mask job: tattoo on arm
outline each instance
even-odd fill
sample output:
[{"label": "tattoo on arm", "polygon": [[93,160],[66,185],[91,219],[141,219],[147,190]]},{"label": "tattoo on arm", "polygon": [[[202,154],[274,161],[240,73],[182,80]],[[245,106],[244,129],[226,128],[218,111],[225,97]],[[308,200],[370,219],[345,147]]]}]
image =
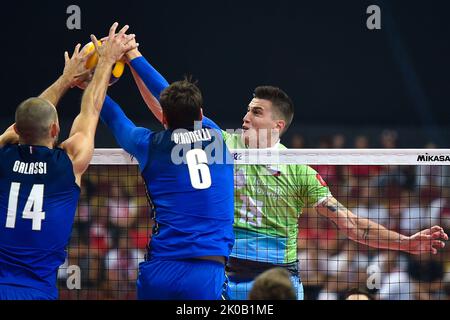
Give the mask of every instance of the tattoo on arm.
[{"label": "tattoo on arm", "polygon": [[370,226],[369,224],[365,230],[364,229],[363,235],[362,237],[365,242],[366,240],[367,242],[368,238],[370,231]]},{"label": "tattoo on arm", "polygon": [[346,208],[341,204],[337,201],[335,202],[337,203],[334,203],[330,204],[326,203],[326,208],[333,212],[336,212],[340,210],[346,210]]}]

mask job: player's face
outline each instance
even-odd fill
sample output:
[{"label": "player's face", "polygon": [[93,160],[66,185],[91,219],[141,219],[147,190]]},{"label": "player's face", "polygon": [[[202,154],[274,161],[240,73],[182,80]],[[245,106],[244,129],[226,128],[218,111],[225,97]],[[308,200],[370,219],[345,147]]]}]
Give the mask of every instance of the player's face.
[{"label": "player's face", "polygon": [[277,121],[273,119],[272,102],[268,100],[256,98],[253,98],[248,107],[247,112],[243,119],[243,123],[242,127],[243,131],[242,136],[246,145],[252,148],[265,148],[270,147],[279,140],[279,135]]}]

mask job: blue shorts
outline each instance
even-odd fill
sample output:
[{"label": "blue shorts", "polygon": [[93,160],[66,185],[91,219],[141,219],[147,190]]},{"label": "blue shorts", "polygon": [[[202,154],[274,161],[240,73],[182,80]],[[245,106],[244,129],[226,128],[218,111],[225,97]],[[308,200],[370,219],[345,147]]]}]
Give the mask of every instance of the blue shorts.
[{"label": "blue shorts", "polygon": [[[230,280],[228,281],[229,288],[229,296],[231,300],[247,300],[250,291],[253,286],[254,281],[244,282],[234,282]],[[296,291],[297,296],[297,300],[304,300],[304,295],[303,286],[298,276],[291,276],[291,280],[293,284]]]},{"label": "blue shorts", "polygon": [[24,287],[20,287],[5,285],[0,285],[0,300],[55,300],[58,298],[36,289]]},{"label": "blue shorts", "polygon": [[197,259],[181,260],[162,260],[154,259],[140,263],[137,282],[137,295],[139,300],[220,300],[226,298],[228,293],[228,289],[224,265],[218,262]]}]

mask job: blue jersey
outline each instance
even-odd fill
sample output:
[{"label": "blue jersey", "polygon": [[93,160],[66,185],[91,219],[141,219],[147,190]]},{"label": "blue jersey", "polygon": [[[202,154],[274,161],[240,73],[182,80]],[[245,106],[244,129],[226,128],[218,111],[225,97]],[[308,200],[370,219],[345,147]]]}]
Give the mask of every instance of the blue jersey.
[{"label": "blue jersey", "polygon": [[0,285],[27,287],[43,291],[57,299],[56,279],[59,266],[64,263],[66,256],[66,248],[68,244],[80,192],[79,188],[75,181],[72,163],[65,151],[59,148],[51,149],[40,146],[18,145],[7,145],[0,149],[1,164],[0,169]]},{"label": "blue jersey", "polygon": [[138,160],[141,173],[146,185],[148,194],[154,207],[155,226],[150,245],[150,258],[181,259],[205,256],[223,256],[228,258],[234,243],[233,225],[234,199],[234,186],[233,163],[230,154],[223,139],[221,129],[205,116],[200,129],[177,134],[171,130],[156,132],[137,126],[127,118],[118,104],[107,95],[100,117],[112,131],[119,145]]},{"label": "blue jersey", "polygon": [[[223,256],[228,258],[234,243],[234,237],[232,228],[233,222],[234,199],[233,194],[233,164],[226,164],[224,160],[228,151],[224,145],[220,131],[204,125],[202,129],[176,134],[171,130],[167,130],[157,133],[152,133],[149,137],[148,158],[147,163],[142,172],[154,209],[155,225],[151,243],[151,257],[177,259],[204,256]],[[219,149],[226,151],[223,155],[214,152],[210,153],[208,149],[214,142]],[[196,146],[190,142],[197,139],[204,139]],[[181,164],[175,164],[176,157]],[[217,142],[213,136],[219,136]],[[217,156],[218,163],[213,160]]]}]

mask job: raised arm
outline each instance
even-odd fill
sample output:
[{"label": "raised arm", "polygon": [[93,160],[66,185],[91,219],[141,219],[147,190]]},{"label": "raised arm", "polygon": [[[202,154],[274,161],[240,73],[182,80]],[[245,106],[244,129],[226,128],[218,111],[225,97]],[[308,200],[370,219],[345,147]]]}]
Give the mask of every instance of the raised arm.
[{"label": "raised arm", "polygon": [[438,249],[444,248],[445,244],[442,240],[448,240],[448,236],[440,226],[434,226],[428,229],[423,230],[411,236],[406,236],[390,230],[368,219],[359,217],[346,208],[333,197],[328,197],[316,206],[318,213],[332,220],[342,232],[344,232],[348,238],[357,242],[376,248],[405,251],[412,254],[437,253]]},{"label": "raised arm", "polygon": [[[163,119],[161,106],[159,102],[160,94],[169,84],[165,78],[147,61],[137,49],[129,51],[126,55],[129,61],[131,71],[134,79],[143,99],[152,113],[161,124]],[[219,129],[219,126],[206,116],[203,116],[203,124],[213,128]]]},{"label": "raised arm", "polygon": [[150,110],[160,123],[162,123],[162,110],[159,102],[160,94],[169,84],[165,78],[147,61],[137,49],[127,52],[127,57],[130,62],[130,67],[134,79],[142,97]]},{"label": "raised arm", "polygon": [[[49,87],[45,91],[39,95],[39,97],[48,100],[56,107],[62,96],[66,93],[68,89],[74,87],[79,83],[85,81],[89,76],[89,71],[85,67],[86,61],[91,55],[84,52],[80,52],[80,43],[75,48],[71,58],[66,51],[65,54],[65,66],[62,75]],[[6,144],[11,144],[18,143],[18,136],[14,129],[14,123],[0,136],[0,147],[2,147]]]},{"label": "raised arm", "polygon": [[124,35],[129,26],[123,27],[116,35],[117,22],[111,26],[107,41],[100,47],[97,46],[97,40],[94,35],[91,38],[96,47],[99,56],[99,60],[92,80],[86,89],[83,96],[81,104],[81,111],[74,121],[69,137],[66,141],[62,143],[61,147],[66,150],[73,163],[74,171],[78,184],[80,184],[81,176],[87,168],[92,158],[94,147],[94,139],[99,117],[106,93],[113,65],[116,61],[120,60],[124,53],[134,48],[136,46],[130,42],[134,37],[134,35]]},{"label": "raised arm", "polygon": [[0,134],[0,148],[7,144],[14,144],[18,143],[19,139],[19,137],[17,133],[16,133],[14,129],[14,125],[9,126],[1,136]]},{"label": "raised arm", "polygon": [[82,83],[91,76],[91,71],[85,68],[87,59],[94,53],[86,53],[85,50],[80,51],[81,44],[77,44],[71,58],[67,51],[64,53],[65,65],[62,75],[38,97],[49,100],[55,107],[58,105],[59,101],[69,88],[72,88]]},{"label": "raised arm", "polygon": [[137,127],[125,114],[118,104],[108,96],[106,98],[100,115],[102,120],[109,128],[112,132],[118,144],[126,151],[138,160],[141,170],[146,166],[148,154],[148,144],[151,131],[145,128]]}]

